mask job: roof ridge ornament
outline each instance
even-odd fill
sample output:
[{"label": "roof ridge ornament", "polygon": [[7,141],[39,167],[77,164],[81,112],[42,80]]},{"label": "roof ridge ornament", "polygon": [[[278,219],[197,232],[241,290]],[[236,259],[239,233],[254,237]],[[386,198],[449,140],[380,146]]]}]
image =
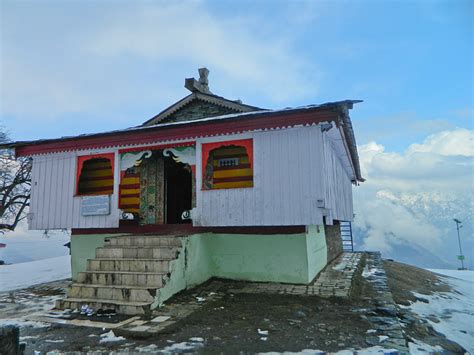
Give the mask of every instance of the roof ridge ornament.
[{"label": "roof ridge ornament", "polygon": [[208,81],[209,70],[205,67],[198,69],[199,75],[199,81],[194,78],[186,78],[185,81],[185,85],[183,86],[189,90],[194,93],[197,92],[205,94],[211,94],[212,96],[212,93],[209,89],[209,79]]}]

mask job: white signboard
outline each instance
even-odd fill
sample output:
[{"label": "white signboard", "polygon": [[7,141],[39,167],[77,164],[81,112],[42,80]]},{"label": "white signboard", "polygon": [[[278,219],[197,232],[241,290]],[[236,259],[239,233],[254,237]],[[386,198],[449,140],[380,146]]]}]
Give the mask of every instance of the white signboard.
[{"label": "white signboard", "polygon": [[81,212],[82,216],[106,215],[110,214],[110,202],[109,195],[98,195],[96,196],[85,196],[81,197]]}]

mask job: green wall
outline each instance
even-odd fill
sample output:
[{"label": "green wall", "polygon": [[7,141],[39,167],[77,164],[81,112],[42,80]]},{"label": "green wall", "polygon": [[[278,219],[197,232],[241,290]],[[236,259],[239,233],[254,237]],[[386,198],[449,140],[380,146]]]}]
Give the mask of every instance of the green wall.
[{"label": "green wall", "polygon": [[[270,235],[225,234],[206,233],[202,234],[197,234],[183,238],[183,247],[179,256],[170,266],[171,275],[165,286],[159,290],[153,306],[158,306],[171,296],[182,290],[202,283],[212,277],[252,281],[309,284],[324,267],[327,261],[327,249],[325,235],[323,226],[309,226],[306,233],[285,235],[286,234]],[[74,280],[78,272],[85,271],[87,259],[95,258],[95,248],[103,246],[105,237],[111,237],[115,235],[74,235],[71,242],[72,246],[72,271]]]},{"label": "green wall", "polygon": [[95,258],[95,249],[104,245],[104,239],[114,235],[108,234],[92,234],[90,235],[71,235],[71,263],[72,279],[75,280],[77,279],[77,274],[86,270],[87,260]]},{"label": "green wall", "polygon": [[327,255],[327,248],[324,225],[318,226],[313,225],[308,227],[306,242],[307,253],[308,261],[308,283],[312,281],[322,269],[326,266],[328,258]]}]

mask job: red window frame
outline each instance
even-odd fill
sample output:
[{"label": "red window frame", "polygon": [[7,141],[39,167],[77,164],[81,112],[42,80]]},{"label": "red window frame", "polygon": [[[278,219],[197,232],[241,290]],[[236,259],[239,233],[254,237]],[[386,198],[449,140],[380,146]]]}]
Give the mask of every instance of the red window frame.
[{"label": "red window frame", "polygon": [[202,154],[201,177],[201,190],[206,191],[215,190],[213,189],[205,189],[203,185],[204,183],[204,179],[205,167],[209,158],[210,152],[214,149],[229,146],[240,146],[245,148],[249,158],[250,168],[254,171],[253,154],[253,138],[248,138],[250,139],[245,139],[235,140],[216,142],[206,143],[202,143],[202,151],[201,156]]},{"label": "red window frame", "polygon": [[75,196],[90,196],[87,194],[79,194],[79,181],[83,166],[86,161],[93,159],[99,158],[103,158],[108,159],[111,163],[114,184],[113,185],[112,195],[114,193],[115,185],[115,153],[104,153],[102,154],[98,154],[79,156],[77,158],[77,162],[75,190]]}]

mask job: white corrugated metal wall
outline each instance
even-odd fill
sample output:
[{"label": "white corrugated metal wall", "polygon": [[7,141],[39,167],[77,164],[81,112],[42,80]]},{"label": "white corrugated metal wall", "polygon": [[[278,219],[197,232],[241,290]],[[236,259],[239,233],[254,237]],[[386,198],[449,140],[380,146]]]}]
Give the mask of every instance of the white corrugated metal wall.
[{"label": "white corrugated metal wall", "polygon": [[256,132],[245,135],[200,139],[197,145],[197,157],[201,156],[201,144],[223,140],[253,138],[254,150],[254,187],[241,189],[201,190],[201,162],[198,158],[197,169],[197,206],[193,219],[196,226],[256,226],[299,225],[322,224],[323,209],[318,208],[318,200],[324,199],[326,207],[329,211],[329,224],[334,219],[347,219],[349,214],[352,216],[352,203],[351,182],[338,157],[330,145],[323,142],[323,134],[319,126],[311,126],[269,131]]},{"label": "white corrugated metal wall", "polygon": [[[193,212],[193,224],[199,226],[262,226],[322,224],[322,214],[327,214],[329,224],[333,219],[344,220],[352,220],[352,187],[350,179],[340,160],[333,145],[338,143],[326,137],[326,133],[322,133],[319,126],[311,126],[198,139],[196,146],[197,161],[196,170],[197,207]],[[109,228],[118,227],[120,212],[118,208],[119,158],[116,149],[38,155],[33,157],[32,191],[29,223],[30,229],[91,228]],[[201,143],[223,141],[246,138],[253,138],[254,150],[254,188],[212,190],[201,191]],[[77,155],[115,152],[114,191],[110,202],[111,214],[103,216],[81,216],[80,208],[81,198],[75,196]],[[324,200],[326,211],[318,207],[318,200]]]},{"label": "white corrugated metal wall", "polygon": [[341,161],[341,157],[337,155],[336,150],[334,146],[335,142],[329,139],[327,135],[323,135],[324,174],[324,190],[325,206],[328,210],[327,221],[328,224],[332,224],[332,220],[348,221],[352,221],[353,215],[352,184],[351,180],[343,166]]},{"label": "white corrugated metal wall", "polygon": [[[105,228],[118,227],[119,217],[119,211],[117,207],[119,166],[118,155],[115,155],[114,188],[114,192],[110,200],[110,214],[101,216],[81,216],[81,198],[75,195],[77,152],[71,152],[61,153],[33,156],[33,162],[31,202],[29,220],[29,229],[55,229],[78,228]],[[111,152],[111,150],[105,151],[101,150],[92,152],[81,152],[80,155],[84,155]]]}]

